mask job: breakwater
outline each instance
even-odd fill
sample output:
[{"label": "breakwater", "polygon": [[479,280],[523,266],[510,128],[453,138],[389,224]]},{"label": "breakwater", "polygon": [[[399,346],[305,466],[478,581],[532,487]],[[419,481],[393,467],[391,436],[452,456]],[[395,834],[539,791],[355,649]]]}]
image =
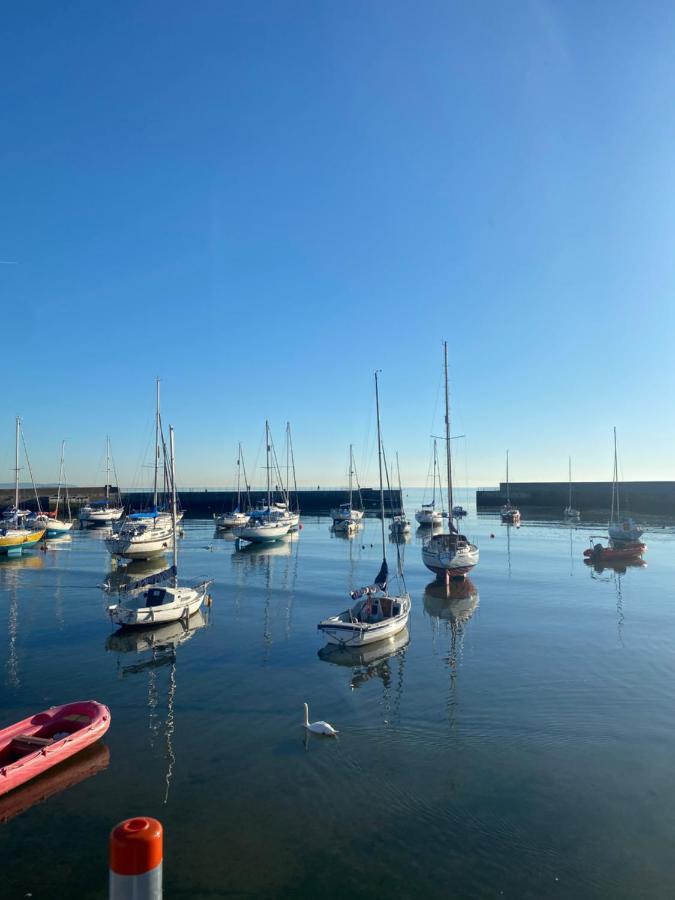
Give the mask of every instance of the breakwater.
[{"label": "breakwater", "polygon": [[[179,505],[189,516],[208,517],[232,509],[236,503],[236,491],[230,490],[178,490]],[[297,492],[299,510],[306,515],[328,515],[332,509],[348,499],[347,489],[302,489]],[[69,489],[71,508],[75,510],[89,502],[104,499],[105,487],[76,487]],[[128,511],[146,508],[151,500],[151,493],[147,491],[121,491],[122,503]],[[361,488],[361,495],[366,513],[378,514],[380,505],[379,490],[371,488]],[[401,494],[398,489],[384,491],[386,516],[400,514],[402,505]],[[48,495],[42,487],[37,489],[42,510],[55,508],[56,492],[51,490]],[[20,493],[20,506],[35,510],[37,504],[32,490],[22,489]],[[4,488],[0,493],[0,509],[12,505],[14,501],[14,490]],[[250,496],[253,505],[266,499],[265,491],[251,491]],[[111,497],[117,497],[117,491],[111,489]],[[296,506],[294,493],[291,506]],[[358,499],[355,495],[354,500],[358,506]]]},{"label": "breakwater", "polygon": [[[640,482],[633,481],[620,483],[621,509],[638,514],[675,515],[675,481],[660,481]],[[514,482],[510,484],[510,498],[512,503],[521,509],[563,510],[568,504],[569,482],[537,483]],[[572,482],[573,506],[583,512],[605,513],[610,510],[612,487],[611,482]],[[501,507],[506,501],[506,485],[502,482],[498,490],[479,489],[476,493],[477,510],[488,510]]]}]

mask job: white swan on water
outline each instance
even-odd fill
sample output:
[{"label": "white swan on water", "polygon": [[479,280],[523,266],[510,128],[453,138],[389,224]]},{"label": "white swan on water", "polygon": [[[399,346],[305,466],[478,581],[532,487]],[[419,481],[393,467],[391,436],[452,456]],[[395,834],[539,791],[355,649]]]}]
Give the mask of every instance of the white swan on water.
[{"label": "white swan on water", "polygon": [[315,734],[319,734],[329,736],[335,736],[339,733],[333,726],[326,722],[321,720],[311,723],[309,721],[308,703],[304,703],[304,728],[310,732]]}]

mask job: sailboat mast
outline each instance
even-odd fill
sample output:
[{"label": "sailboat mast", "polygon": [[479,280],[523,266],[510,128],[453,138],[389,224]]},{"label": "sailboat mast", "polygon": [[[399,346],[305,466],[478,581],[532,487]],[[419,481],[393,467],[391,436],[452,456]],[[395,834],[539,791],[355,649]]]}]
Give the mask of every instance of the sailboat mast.
[{"label": "sailboat mast", "polygon": [[57,492],[57,496],[55,516],[58,520],[58,514],[60,502],[61,485],[63,477],[64,457],[64,447],[66,441],[62,440],[61,449],[61,453],[59,473],[59,480]]},{"label": "sailboat mast", "polygon": [[616,427],[614,427],[614,483],[613,490],[615,494],[616,516],[616,521],[620,521],[620,505],[618,483],[618,467],[617,446]]},{"label": "sailboat mast", "polygon": [[568,507],[571,511],[572,507],[572,478],[571,459],[571,455],[569,458],[569,490]]},{"label": "sailboat mast", "polygon": [[266,421],[266,447],[267,491],[267,504],[268,510],[271,509],[270,475],[270,448],[269,425],[268,419]]},{"label": "sailboat mast", "polygon": [[237,474],[237,510],[241,509],[240,508],[240,500],[241,492],[240,488],[241,470],[241,443],[239,443],[238,446]]},{"label": "sailboat mast", "polygon": [[386,558],[385,543],[384,498],[383,487],[382,464],[382,451],[381,432],[380,419],[379,396],[378,372],[376,369],[375,376],[376,408],[377,418],[378,448],[379,477],[380,489],[381,536],[382,540],[383,558]]},{"label": "sailboat mast", "polygon": [[510,496],[509,473],[509,451],[507,448],[506,455],[506,487],[507,501],[507,505],[510,505]]},{"label": "sailboat mast", "polygon": [[399,459],[398,450],[396,453],[396,458],[397,472],[398,482],[400,501],[400,513],[402,516],[404,512],[403,507],[402,489],[400,471]]},{"label": "sailboat mast", "polygon": [[155,428],[155,448],[154,471],[153,506],[157,508],[158,498],[158,471],[160,451],[159,443],[160,423],[160,380],[158,376],[156,379],[156,405]]},{"label": "sailboat mast", "polygon": [[20,429],[20,417],[17,415],[16,420],[15,456],[15,509],[18,514],[19,504],[19,474],[20,470],[19,465],[19,451]]},{"label": "sailboat mast", "polygon": [[108,504],[109,500],[109,496],[110,472],[110,440],[108,434],[106,437],[106,485],[105,489],[106,503]]},{"label": "sailboat mast", "polygon": [[452,521],[452,509],[453,505],[452,488],[451,446],[450,441],[450,423],[449,400],[448,373],[448,362],[447,341],[444,341],[444,369],[445,391],[445,421],[446,443],[447,484],[448,498],[448,512],[450,524]]},{"label": "sailboat mast", "polygon": [[350,511],[352,508],[353,486],[353,446],[354,445],[350,444],[349,469],[349,503]]},{"label": "sailboat mast", "polygon": [[175,468],[174,429],[170,425],[170,453],[171,475],[172,505],[171,503],[172,529],[173,534],[172,551],[172,558],[174,570],[174,587],[177,587],[177,504],[176,491]]},{"label": "sailboat mast", "polygon": [[437,442],[434,438],[433,451],[433,463],[432,486],[432,508],[435,508],[435,496],[436,482],[437,460]]}]

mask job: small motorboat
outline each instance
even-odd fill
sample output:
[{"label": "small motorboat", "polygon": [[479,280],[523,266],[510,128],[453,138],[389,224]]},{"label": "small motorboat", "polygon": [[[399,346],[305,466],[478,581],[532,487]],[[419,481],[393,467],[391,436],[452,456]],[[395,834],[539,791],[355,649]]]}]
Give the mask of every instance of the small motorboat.
[{"label": "small motorboat", "polygon": [[608,546],[598,543],[593,544],[594,538],[591,536],[591,546],[584,551],[584,557],[589,561],[593,563],[610,563],[620,561],[639,559],[647,549],[647,545],[639,541],[628,542],[612,543]]},{"label": "small motorboat", "polygon": [[23,720],[0,731],[0,795],[5,794],[72,756],[100,739],[110,726],[110,712],[106,705],[90,700],[56,706]]}]

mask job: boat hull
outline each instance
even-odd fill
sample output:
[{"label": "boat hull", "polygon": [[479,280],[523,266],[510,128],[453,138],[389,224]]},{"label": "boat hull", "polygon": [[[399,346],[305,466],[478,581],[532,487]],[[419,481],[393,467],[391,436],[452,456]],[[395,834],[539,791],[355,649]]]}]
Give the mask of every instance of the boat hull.
[{"label": "boat hull", "polygon": [[172,537],[171,532],[163,530],[161,534],[144,540],[126,539],[122,534],[107,538],[105,542],[107,548],[114,557],[132,560],[149,560],[165,554],[171,547]]},{"label": "boat hull", "polygon": [[199,611],[206,595],[206,588],[201,589],[189,588],[176,588],[175,593],[175,602],[162,606],[139,607],[135,609],[119,604],[109,607],[109,612],[112,622],[124,628],[146,628],[156,625],[161,625],[182,620],[188,622],[191,616]]},{"label": "boat hull", "polygon": [[[455,550],[449,547],[444,547],[442,541],[432,537],[429,542],[422,547],[422,560],[425,566],[438,577],[450,577],[463,576],[473,569],[479,560],[479,550],[474,544],[468,544]],[[444,535],[437,538],[444,538]]]},{"label": "boat hull", "polygon": [[418,510],[415,514],[415,518],[419,525],[426,526],[441,525],[443,520],[441,512],[437,511]]},{"label": "boat hull", "polygon": [[329,620],[318,626],[329,643],[347,647],[359,647],[385,640],[397,634],[407,627],[410,609],[400,616],[373,625],[340,623],[331,624]]},{"label": "boat hull", "polygon": [[[110,713],[107,707],[95,701],[81,701],[52,708],[21,721],[0,731],[0,795],[7,793],[74,755],[101,738],[110,726]],[[11,760],[15,753],[14,746],[27,738],[49,740],[53,735],[66,732],[66,736],[21,755],[18,759]]]},{"label": "boat hull", "polygon": [[276,522],[261,525],[251,526],[245,526],[234,529],[234,533],[238,539],[253,543],[271,543],[281,539],[289,533],[290,528],[288,523],[280,523]]},{"label": "boat hull", "polygon": [[124,514],[123,508],[91,509],[85,507],[79,511],[79,520],[83,526],[95,526],[99,525],[104,526],[120,520]]},{"label": "boat hull", "polygon": [[31,549],[45,536],[45,530],[41,529],[30,531],[19,529],[3,529],[5,533],[0,533],[0,555],[19,555],[25,550]]}]

